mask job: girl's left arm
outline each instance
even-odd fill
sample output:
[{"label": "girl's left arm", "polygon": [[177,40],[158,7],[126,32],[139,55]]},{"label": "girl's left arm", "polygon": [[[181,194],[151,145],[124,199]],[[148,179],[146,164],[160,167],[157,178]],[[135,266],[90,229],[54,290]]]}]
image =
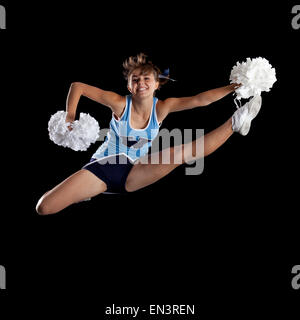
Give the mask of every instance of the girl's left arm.
[{"label": "girl's left arm", "polygon": [[222,98],[237,89],[241,85],[233,83],[229,85],[214,89],[209,90],[190,97],[176,98],[170,98],[163,101],[163,105],[164,113],[169,113],[178,111],[187,110],[196,107],[202,106],[206,106]]}]

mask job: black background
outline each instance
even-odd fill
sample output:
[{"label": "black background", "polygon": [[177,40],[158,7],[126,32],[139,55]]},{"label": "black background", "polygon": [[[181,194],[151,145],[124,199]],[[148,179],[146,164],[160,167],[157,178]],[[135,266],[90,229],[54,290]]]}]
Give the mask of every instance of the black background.
[{"label": "black background", "polygon": [[[298,171],[297,167],[299,87],[299,30],[292,30],[291,4],[233,2],[224,4],[199,2],[148,2],[144,3],[90,2],[70,3],[4,3],[7,13],[7,30],[0,30],[2,143],[3,179],[1,221],[1,261],[7,271],[7,296],[29,296],[35,301],[40,300],[53,306],[71,296],[90,301],[87,309],[103,317],[103,305],[111,303],[135,304],[155,302],[166,303],[194,303],[200,305],[200,313],[208,312],[212,317],[217,313],[233,316],[287,313],[293,310],[299,293],[291,288],[291,269],[299,260]],[[82,167],[100,144],[92,145],[87,152],[76,152],[59,147],[49,140],[47,126],[51,114],[64,109],[70,83],[79,81],[127,95],[126,83],[122,76],[122,62],[129,56],[143,51],[162,69],[169,67],[177,82],[165,85],[157,94],[158,98],[187,96],[228,84],[230,71],[237,61],[263,56],[276,68],[277,81],[270,92],[262,94],[263,106],[247,137],[233,135],[225,145],[205,159],[204,172],[198,176],[186,176],[184,165],[154,185],[128,195],[102,195],[87,202],[74,205],[53,216],[41,217],[35,211],[35,205],[42,194]],[[207,133],[226,121],[236,109],[230,95],[210,106],[169,115],[162,128],[203,128]],[[88,112],[98,120],[102,129],[108,127],[111,115],[108,109],[82,97],[77,112]]]}]

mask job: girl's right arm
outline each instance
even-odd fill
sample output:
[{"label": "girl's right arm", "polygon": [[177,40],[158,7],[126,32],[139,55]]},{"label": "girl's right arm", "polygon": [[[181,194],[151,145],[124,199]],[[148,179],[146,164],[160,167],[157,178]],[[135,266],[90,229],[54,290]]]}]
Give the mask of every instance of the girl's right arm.
[{"label": "girl's right arm", "polygon": [[126,97],[122,96],[110,91],[106,91],[93,86],[88,85],[80,82],[73,82],[70,87],[69,92],[67,98],[66,107],[67,115],[66,122],[70,122],[74,121],[76,113],[77,106],[81,96],[85,96],[92,100],[104,105],[108,107],[118,116],[120,116],[125,106],[126,102]]}]

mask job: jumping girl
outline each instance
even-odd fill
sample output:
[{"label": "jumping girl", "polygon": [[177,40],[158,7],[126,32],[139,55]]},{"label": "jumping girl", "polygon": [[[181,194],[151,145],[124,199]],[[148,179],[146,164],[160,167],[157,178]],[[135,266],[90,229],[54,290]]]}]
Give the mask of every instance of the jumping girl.
[{"label": "jumping girl", "polygon": [[[147,152],[158,133],[160,125],[169,113],[186,110],[200,106],[206,106],[224,97],[238,88],[240,84],[232,84],[219,88],[200,93],[194,96],[179,98],[169,98],[163,101],[158,99],[154,96],[156,90],[168,80],[168,76],[162,74],[158,67],[147,60],[147,56],[142,53],[126,60],[123,65],[130,95],[124,96],[79,82],[72,83],[69,92],[66,105],[67,113],[66,122],[74,122],[77,106],[82,95],[112,109],[112,118],[110,124],[110,130],[105,141],[94,154],[90,162],[51,190],[45,193],[37,203],[36,210],[40,215],[44,215],[56,213],[73,204],[106,192],[121,193],[132,192],[152,184],[168,174],[178,166],[194,158],[196,146],[199,142],[204,144],[204,157],[215,151],[235,132],[245,135],[248,133],[252,119],[256,116],[260,109],[261,103],[261,96],[256,96],[235,112],[224,124],[200,138],[179,147],[172,147],[157,153],[156,163],[151,163],[150,156]],[[162,160],[164,152],[169,152],[171,162],[166,164]],[[140,161],[146,157],[150,158],[148,162]]]}]

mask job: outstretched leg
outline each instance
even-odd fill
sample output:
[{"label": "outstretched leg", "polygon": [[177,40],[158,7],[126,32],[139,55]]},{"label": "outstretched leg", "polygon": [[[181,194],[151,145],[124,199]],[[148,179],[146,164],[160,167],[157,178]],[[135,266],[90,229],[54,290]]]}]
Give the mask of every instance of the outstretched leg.
[{"label": "outstretched leg", "polygon": [[107,187],[105,183],[88,170],[82,169],[72,175],[51,190],[47,192],[41,197],[36,206],[36,210],[39,214],[44,215],[56,213],[67,207],[72,204],[97,195],[101,193],[106,191]]},{"label": "outstretched leg", "polygon": [[[189,162],[191,160],[197,160],[196,156],[197,144],[204,144],[204,157],[210,154],[216,150],[233,134],[232,125],[232,118],[229,118],[224,124],[200,138],[189,143],[179,146],[165,149],[157,154],[158,164],[150,163],[145,164],[141,162],[134,165],[127,178],[125,187],[127,191],[132,192],[147,186],[157,181],[185,162]],[[170,153],[170,164],[165,164],[161,161],[164,157],[164,153]],[[151,161],[151,157],[148,155],[149,162]]]}]

